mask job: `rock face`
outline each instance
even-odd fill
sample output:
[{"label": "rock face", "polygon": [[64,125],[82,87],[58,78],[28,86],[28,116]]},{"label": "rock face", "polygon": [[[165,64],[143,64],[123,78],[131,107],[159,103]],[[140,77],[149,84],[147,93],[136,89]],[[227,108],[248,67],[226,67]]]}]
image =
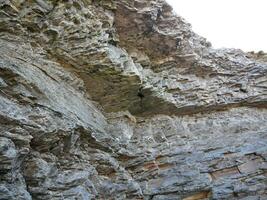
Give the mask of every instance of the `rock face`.
[{"label": "rock face", "polygon": [[241,199],[246,200],[267,199],[267,67],[264,55],[247,54],[237,49],[213,49],[210,43],[193,32],[189,24],[172,12],[172,8],[163,0],[0,0],[0,199],[18,200],[67,199],[71,200],[102,199],[190,200],[219,199]]}]

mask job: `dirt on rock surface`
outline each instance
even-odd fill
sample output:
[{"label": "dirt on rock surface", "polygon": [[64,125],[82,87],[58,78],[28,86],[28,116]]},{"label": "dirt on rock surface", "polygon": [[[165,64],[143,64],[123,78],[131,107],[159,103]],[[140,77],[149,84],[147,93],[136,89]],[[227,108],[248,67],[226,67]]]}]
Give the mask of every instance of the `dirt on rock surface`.
[{"label": "dirt on rock surface", "polygon": [[241,200],[267,199],[267,61],[265,52],[247,53],[234,49],[214,49],[206,39],[193,32],[189,23],[172,12],[172,8],[163,0],[0,0],[0,199],[18,200],[45,199],[60,200],[113,199],[176,200],[233,199]]}]

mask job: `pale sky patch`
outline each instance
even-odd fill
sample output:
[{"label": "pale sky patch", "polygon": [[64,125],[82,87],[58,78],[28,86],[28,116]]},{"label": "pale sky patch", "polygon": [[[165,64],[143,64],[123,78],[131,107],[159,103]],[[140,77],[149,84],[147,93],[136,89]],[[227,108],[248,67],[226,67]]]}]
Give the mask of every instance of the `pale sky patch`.
[{"label": "pale sky patch", "polygon": [[231,48],[238,48],[247,51],[258,51],[263,50],[267,53],[267,0],[167,0],[177,14],[185,18],[187,22],[191,23],[194,32],[206,38],[212,43],[213,47],[218,48],[224,47]]}]

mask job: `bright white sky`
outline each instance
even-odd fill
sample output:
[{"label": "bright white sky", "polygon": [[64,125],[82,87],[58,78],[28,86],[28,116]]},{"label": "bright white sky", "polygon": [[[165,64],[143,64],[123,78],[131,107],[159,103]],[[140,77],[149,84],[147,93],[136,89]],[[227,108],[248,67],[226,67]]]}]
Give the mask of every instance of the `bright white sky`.
[{"label": "bright white sky", "polygon": [[212,43],[213,47],[218,48],[224,47],[233,48],[239,48],[245,51],[256,51],[263,50],[267,53],[267,0],[166,0],[174,9],[176,13],[186,19],[191,24],[194,31],[205,38]]}]

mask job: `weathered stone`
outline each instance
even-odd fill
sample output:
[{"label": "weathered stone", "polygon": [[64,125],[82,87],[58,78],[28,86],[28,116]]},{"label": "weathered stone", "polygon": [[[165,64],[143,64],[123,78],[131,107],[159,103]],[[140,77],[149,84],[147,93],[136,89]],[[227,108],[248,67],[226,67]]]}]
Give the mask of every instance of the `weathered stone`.
[{"label": "weathered stone", "polygon": [[90,0],[46,1],[5,0],[0,2],[0,199],[150,199],[157,200],[252,199],[267,199],[266,175],[267,163],[267,103],[267,66],[265,53],[247,53],[234,49],[213,49],[208,41],[194,33],[188,23],[181,17],[174,14],[171,7],[163,0],[102,0],[96,1]]}]

